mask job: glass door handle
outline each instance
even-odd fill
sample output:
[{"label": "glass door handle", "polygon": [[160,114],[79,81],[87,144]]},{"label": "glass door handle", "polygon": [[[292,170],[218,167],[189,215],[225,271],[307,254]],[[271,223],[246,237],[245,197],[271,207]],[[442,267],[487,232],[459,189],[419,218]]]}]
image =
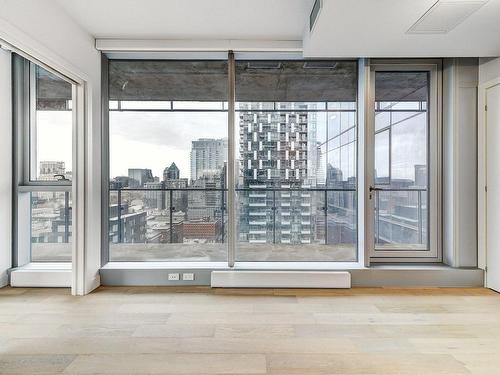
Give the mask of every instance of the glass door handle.
[{"label": "glass door handle", "polygon": [[372,186],[369,186],[369,198],[371,201],[372,197],[372,192],[375,191],[382,191],[383,189]]}]

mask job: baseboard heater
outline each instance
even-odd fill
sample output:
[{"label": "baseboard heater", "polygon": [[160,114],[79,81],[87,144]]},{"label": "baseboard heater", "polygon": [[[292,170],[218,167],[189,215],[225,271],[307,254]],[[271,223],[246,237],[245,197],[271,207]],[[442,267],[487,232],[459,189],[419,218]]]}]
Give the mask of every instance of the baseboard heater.
[{"label": "baseboard heater", "polygon": [[213,271],[211,274],[211,287],[244,288],[351,288],[351,276],[349,272],[345,271]]}]

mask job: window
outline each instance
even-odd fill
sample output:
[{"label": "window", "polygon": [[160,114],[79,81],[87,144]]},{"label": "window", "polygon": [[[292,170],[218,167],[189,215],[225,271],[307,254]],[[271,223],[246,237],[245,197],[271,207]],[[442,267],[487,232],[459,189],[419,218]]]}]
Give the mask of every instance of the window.
[{"label": "window", "polygon": [[236,61],[236,121],[239,147],[236,147],[239,170],[237,189],[238,222],[236,261],[357,261],[357,212],[356,194],[357,184],[356,151],[357,129],[357,64],[351,61],[240,61]]},{"label": "window", "polygon": [[14,96],[15,172],[16,189],[15,202],[15,219],[17,230],[15,237],[15,266],[20,266],[32,262],[70,262],[72,258],[72,212],[71,192],[72,166],[73,124],[74,123],[73,98],[74,85],[58,74],[14,54],[13,60]]},{"label": "window", "polygon": [[109,64],[109,180],[109,228],[107,233],[109,242],[109,260],[114,261],[225,261],[227,256],[226,168],[228,147],[227,88],[227,61],[211,60],[182,60],[144,61],[112,60]]},{"label": "window", "polygon": [[370,189],[370,196],[373,203],[373,241],[372,257],[385,259],[396,258],[421,258],[438,259],[438,246],[436,242],[436,230],[439,226],[438,211],[439,181],[437,177],[439,146],[438,138],[440,133],[437,109],[437,66],[432,64],[395,66],[388,64],[373,65],[372,70],[372,80],[374,87],[373,157],[374,161],[373,179],[374,183]]},{"label": "window", "polygon": [[30,62],[30,134],[29,139],[30,181],[44,181],[71,180],[72,150],[72,126],[73,122],[72,101],[72,85],[54,74]]},{"label": "window", "polygon": [[361,171],[370,186],[370,199],[364,201],[363,234],[373,239],[366,247],[371,260],[435,260],[439,258],[438,238],[440,221],[439,202],[439,64],[435,62],[375,61],[371,64],[371,107],[373,111],[367,133],[363,130],[363,144],[358,145],[358,66],[355,60],[260,59],[271,54],[211,54],[187,54],[190,60],[112,60],[108,61],[109,121],[109,188],[105,195],[107,223],[105,230],[109,261],[176,261],[249,262],[355,262],[359,259],[358,236],[358,195],[365,192],[358,192],[358,146],[366,152]]}]

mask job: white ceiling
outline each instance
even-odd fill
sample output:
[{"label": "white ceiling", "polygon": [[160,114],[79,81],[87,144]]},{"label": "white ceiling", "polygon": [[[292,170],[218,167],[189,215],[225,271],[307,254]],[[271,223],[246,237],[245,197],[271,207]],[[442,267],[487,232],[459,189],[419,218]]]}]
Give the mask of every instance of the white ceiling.
[{"label": "white ceiling", "polygon": [[[304,55],[308,57],[436,57],[459,56],[500,56],[500,0],[490,0],[447,34],[406,34],[408,30],[437,0],[323,0],[323,6],[312,34],[308,30],[309,14],[314,0],[56,0],[84,29],[97,38],[150,39],[196,39],[303,40]],[[471,0],[440,0],[445,1],[475,1]]]},{"label": "white ceiling", "polygon": [[500,56],[500,0],[490,0],[484,5],[447,34],[407,34],[406,32],[437,0],[324,0],[324,6],[312,34],[305,36],[303,46],[306,56],[367,57],[415,57]]},{"label": "white ceiling", "polygon": [[254,39],[277,40],[301,40],[307,17],[314,0],[143,0],[57,0],[60,5],[85,29],[98,38],[135,38],[200,39]]}]

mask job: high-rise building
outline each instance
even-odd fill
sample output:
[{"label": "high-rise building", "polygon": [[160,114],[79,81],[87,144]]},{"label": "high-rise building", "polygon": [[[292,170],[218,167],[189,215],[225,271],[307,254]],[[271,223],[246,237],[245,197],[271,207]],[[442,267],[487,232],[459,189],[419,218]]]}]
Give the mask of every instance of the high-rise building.
[{"label": "high-rise building", "polygon": [[189,192],[188,203],[188,220],[194,220],[202,219],[205,220],[213,220],[221,217],[223,201],[223,193],[219,190],[210,190],[213,189],[222,189],[224,184],[224,168],[220,171],[207,171],[196,180],[193,183],[193,188],[200,189],[210,189],[203,191],[197,190]]},{"label": "high-rise building", "polygon": [[160,190],[163,186],[163,182],[147,182],[144,184],[144,188],[152,190],[153,191],[145,191],[145,206],[149,209],[157,209],[161,210],[165,209],[166,205],[165,192]]},{"label": "high-rise building", "polygon": [[163,181],[170,180],[175,180],[180,178],[180,173],[179,169],[174,162],[170,165],[171,166],[165,168],[163,172]]},{"label": "high-rise building", "polygon": [[[171,195],[172,193],[172,206],[175,211],[181,211],[186,213],[187,209],[188,201],[188,192],[185,190],[188,186],[188,178],[180,178],[178,179],[168,179],[163,182],[163,186],[167,189],[173,189]],[[166,191],[165,202],[165,208],[170,210],[170,191]]]},{"label": "high-rise building", "polygon": [[133,188],[138,187],[144,187],[145,183],[150,182],[154,182],[154,178],[151,169],[129,168],[128,171],[129,183],[129,187]]},{"label": "high-rise building", "polygon": [[253,243],[311,243],[314,239],[314,212],[313,198],[310,191],[294,191],[278,190],[274,192],[265,189],[307,188],[316,182],[315,170],[317,151],[310,152],[308,141],[313,143],[315,149],[317,145],[316,139],[309,139],[310,134],[315,138],[315,120],[307,111],[300,111],[308,108],[306,104],[295,105],[283,112],[263,112],[260,104],[253,104],[240,113],[240,186],[253,189],[240,197],[240,230],[241,240]]},{"label": "high-rise building", "polygon": [[192,142],[191,156],[191,181],[195,181],[207,171],[215,171],[222,170],[227,159],[228,146],[228,142],[227,138],[219,139],[213,139],[203,138]]}]

